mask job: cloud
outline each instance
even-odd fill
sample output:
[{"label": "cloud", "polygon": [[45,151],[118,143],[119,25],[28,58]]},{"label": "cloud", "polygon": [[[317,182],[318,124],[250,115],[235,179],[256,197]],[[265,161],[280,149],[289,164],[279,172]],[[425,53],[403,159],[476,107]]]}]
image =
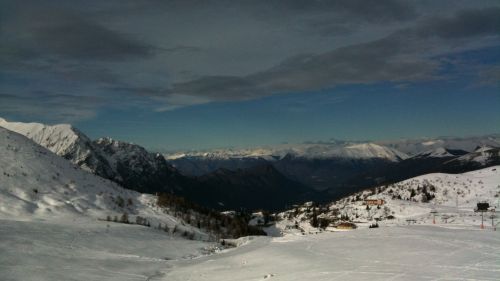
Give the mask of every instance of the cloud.
[{"label": "cloud", "polygon": [[439,18],[431,19],[420,27],[418,31],[418,34],[423,37],[436,36],[445,39],[458,39],[486,35],[500,35],[500,7],[489,7],[489,8],[461,11],[449,18]]},{"label": "cloud", "polygon": [[488,35],[498,35],[500,28],[500,8],[462,11],[449,18],[425,20],[415,27],[399,30],[383,38],[369,42],[340,48],[320,54],[305,54],[292,57],[269,69],[244,76],[207,76],[187,82],[174,84],[171,90],[173,94],[201,97],[205,97],[211,100],[244,100],[277,94],[302,91],[313,91],[336,86],[342,84],[364,84],[382,82],[412,82],[439,78],[438,73],[441,62],[435,57],[453,51],[466,50],[469,46],[468,42],[457,42],[458,39]]},{"label": "cloud", "polygon": [[[17,12],[18,17],[10,22],[4,23],[7,27],[2,32],[0,36],[4,41],[2,48],[12,50],[20,46],[22,53],[29,58],[36,56],[40,57],[49,55],[78,60],[89,60],[110,61],[134,58],[144,58],[152,56],[155,52],[156,48],[137,39],[123,32],[116,31],[102,25],[70,11],[64,11],[55,7],[38,7]],[[19,59],[20,50],[12,55]],[[2,52],[4,56],[10,54]]]},{"label": "cloud", "polygon": [[478,81],[480,85],[496,86],[500,86],[500,65],[494,65],[492,66],[485,66],[480,68],[479,70]]},{"label": "cloud", "polygon": [[30,93],[29,95],[15,95],[0,93],[0,113],[7,116],[11,115],[20,116],[26,120],[35,119],[51,122],[71,122],[93,118],[96,114],[95,108],[101,106],[106,102],[102,98],[96,97],[87,97],[58,94],[52,94],[41,92]]},{"label": "cloud", "polygon": [[[9,93],[9,98],[2,96],[1,113],[36,114],[65,118],[89,118],[111,104],[162,111],[217,101],[239,101],[289,93],[313,91],[345,84],[367,84],[392,81],[401,85],[441,78],[442,57],[450,53],[485,46],[486,36],[498,44],[500,9],[494,2],[429,2],[424,5],[419,2],[392,0],[378,0],[374,5],[361,0],[341,1],[286,0],[256,1],[155,1],[112,0],[108,1],[14,1],[5,0],[0,3],[0,93]],[[37,103],[53,108],[53,112],[33,107]],[[47,93],[71,93],[64,98],[51,96]],[[26,94],[44,90],[44,95]],[[91,102],[92,97],[99,97],[100,102]],[[27,104],[24,111],[21,100]],[[82,104],[76,102],[81,96]]]}]

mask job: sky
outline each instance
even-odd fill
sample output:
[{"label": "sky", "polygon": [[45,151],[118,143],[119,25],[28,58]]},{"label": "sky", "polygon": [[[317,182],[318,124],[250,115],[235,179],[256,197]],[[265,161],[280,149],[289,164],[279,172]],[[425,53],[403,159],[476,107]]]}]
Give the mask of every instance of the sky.
[{"label": "sky", "polygon": [[0,117],[13,121],[73,124],[92,138],[107,136],[164,151],[250,146],[334,139],[361,140],[379,140],[441,136],[464,136],[500,133],[500,1],[404,1],[396,0],[360,1],[271,0],[265,1],[167,1],[145,0],[71,1],[20,1],[0,0]]}]

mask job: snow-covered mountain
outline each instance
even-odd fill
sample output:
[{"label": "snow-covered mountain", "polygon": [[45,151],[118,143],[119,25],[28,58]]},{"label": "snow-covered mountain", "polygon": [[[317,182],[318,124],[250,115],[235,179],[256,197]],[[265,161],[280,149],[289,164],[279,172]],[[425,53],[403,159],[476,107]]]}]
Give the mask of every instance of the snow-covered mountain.
[{"label": "snow-covered mountain", "polygon": [[[35,123],[11,123],[3,120],[2,125],[16,130],[57,153],[77,165],[86,164],[82,168],[102,177],[113,181],[126,188],[143,193],[168,193],[183,197],[202,206],[223,210],[229,208],[238,209],[242,208],[251,209],[266,208],[273,210],[282,208],[289,204],[317,198],[316,192],[301,184],[285,177],[273,168],[267,170],[264,162],[264,168],[254,166],[250,168],[237,171],[215,171],[202,177],[188,177],[181,174],[165,160],[161,154],[152,153],[140,146],[103,137],[92,142],[82,133],[68,125],[49,126]],[[86,157],[90,155],[98,161],[79,161],[81,154],[72,152],[85,152]],[[258,200],[261,194],[272,194],[273,198]],[[107,173],[100,173],[103,169]],[[273,199],[279,196],[282,198]]]},{"label": "snow-covered mountain", "polygon": [[159,208],[155,207],[156,197],[125,189],[113,182],[82,170],[73,164],[23,136],[0,127],[0,217],[10,219],[28,219],[39,218],[50,219],[56,217],[73,217],[83,216],[97,218],[105,218],[109,216],[121,215],[125,212],[131,215],[147,217],[153,221],[157,221],[171,225],[177,223],[176,219],[162,212]]},{"label": "snow-covered mountain", "polygon": [[474,151],[477,146],[485,146],[500,147],[500,135],[496,134],[491,135],[464,137],[450,137],[428,138],[412,139],[392,140],[375,142],[377,143],[403,152],[409,155],[416,155],[428,151],[442,148],[456,150],[462,150],[470,152]]},{"label": "snow-covered mountain", "polygon": [[112,178],[117,175],[111,168],[105,157],[102,156],[88,137],[72,126],[68,124],[61,124],[52,126],[38,123],[9,122],[4,119],[0,118],[0,126],[23,135],[60,156],[69,160],[83,169],[102,176],[106,178]]},{"label": "snow-covered mountain", "polygon": [[178,183],[183,177],[171,166],[165,160],[162,155],[151,153],[137,145],[105,138],[92,141],[84,134],[72,126],[67,124],[53,125],[53,126],[36,123],[9,122],[0,118],[0,126],[23,135],[60,156],[69,160],[83,169],[105,178],[116,182],[129,189],[151,193],[179,188]]},{"label": "snow-covered mountain", "polygon": [[248,226],[245,221],[224,216],[171,194],[152,195],[139,193],[122,187],[116,183],[83,170],[76,165],[19,134],[0,127],[0,219],[15,220],[61,220],[72,221],[81,218],[92,221],[100,220],[117,220],[124,221],[123,216],[127,215],[129,221],[149,226],[162,226],[162,230],[191,239],[208,239],[214,235],[225,237],[237,237],[247,234],[259,234],[259,231]]},{"label": "snow-covered mountain", "polygon": [[439,148],[432,149],[415,155],[413,158],[439,158],[452,157],[461,156],[467,154],[467,151],[461,150],[457,150],[449,149],[442,147],[437,147]]},{"label": "snow-covered mountain", "polygon": [[452,161],[467,162],[475,162],[481,165],[486,165],[493,162],[494,161],[500,159],[500,148],[496,147],[485,146],[479,147],[475,150],[476,151],[464,155]]},{"label": "snow-covered mountain", "polygon": [[241,149],[222,149],[209,151],[174,153],[165,155],[167,160],[176,160],[182,158],[199,158],[224,160],[228,159],[260,158],[270,161],[278,160],[286,156],[290,156],[311,159],[340,158],[362,159],[379,158],[393,161],[397,161],[408,158],[406,154],[396,150],[380,145],[373,143],[335,142],[331,143],[280,145],[272,147],[264,147]]}]

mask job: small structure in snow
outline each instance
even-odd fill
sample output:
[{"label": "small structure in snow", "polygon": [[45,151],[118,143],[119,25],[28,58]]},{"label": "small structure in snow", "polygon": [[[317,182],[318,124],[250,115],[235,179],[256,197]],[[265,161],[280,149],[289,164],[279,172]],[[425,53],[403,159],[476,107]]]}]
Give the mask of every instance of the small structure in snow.
[{"label": "small structure in snow", "polygon": [[479,212],[483,212],[487,211],[490,206],[489,203],[485,202],[481,202],[477,203],[477,206],[476,211]]},{"label": "small structure in snow", "polygon": [[384,205],[385,201],[382,199],[365,199],[365,205],[372,206],[379,206]]},{"label": "small structure in snow", "polygon": [[356,229],[357,227],[354,223],[346,222],[342,222],[340,223],[335,227],[338,229]]}]

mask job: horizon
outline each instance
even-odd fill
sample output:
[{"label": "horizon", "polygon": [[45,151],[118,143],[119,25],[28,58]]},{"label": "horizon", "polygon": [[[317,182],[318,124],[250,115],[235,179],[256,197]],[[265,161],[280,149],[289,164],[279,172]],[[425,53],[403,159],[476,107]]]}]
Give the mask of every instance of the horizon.
[{"label": "horizon", "polygon": [[[485,134],[455,136],[449,135],[432,136],[402,137],[390,139],[347,139],[331,138],[323,140],[306,140],[298,142],[291,142],[267,143],[243,146],[230,145],[222,147],[190,148],[182,148],[169,150],[165,149],[145,146],[140,143],[138,143],[117,138],[107,135],[103,135],[96,137],[92,137],[78,127],[70,123],[42,123],[35,121],[28,121],[24,122],[13,120],[9,120],[0,116],[0,121],[3,120],[9,123],[21,122],[22,123],[33,123],[50,126],[61,125],[69,125],[86,135],[92,140],[96,140],[102,138],[109,138],[117,141],[121,141],[130,143],[144,147],[151,152],[155,152],[169,155],[173,155],[177,153],[206,152],[210,152],[222,150],[236,150],[234,151],[250,149],[270,149],[282,146],[311,145],[333,145],[337,143],[345,144],[372,143],[387,147],[387,144],[395,144],[399,142],[410,141],[445,140],[462,140],[472,138],[500,137],[500,132],[493,132]],[[454,149],[453,147],[449,147],[447,148]]]},{"label": "horizon", "polygon": [[335,139],[375,141],[443,136],[478,136],[499,133],[500,114],[500,3],[496,1],[466,1],[418,2],[387,0],[369,8],[363,1],[271,1],[218,1],[202,2],[180,1],[87,1],[83,4],[75,1],[54,1],[42,4],[37,1],[17,1],[0,0],[0,116],[13,121],[53,124],[70,123],[94,139],[106,136],[162,151],[203,150],[230,147],[250,147]]}]

